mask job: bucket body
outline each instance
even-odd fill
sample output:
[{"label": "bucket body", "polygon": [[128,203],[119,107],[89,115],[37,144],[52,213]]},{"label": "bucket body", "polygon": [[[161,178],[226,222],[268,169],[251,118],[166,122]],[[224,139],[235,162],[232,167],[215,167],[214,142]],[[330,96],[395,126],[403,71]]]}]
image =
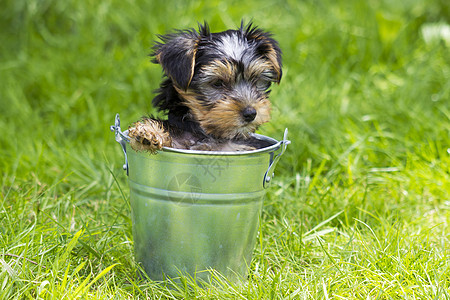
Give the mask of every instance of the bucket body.
[{"label": "bucket body", "polygon": [[[246,277],[255,243],[265,192],[264,188],[269,180],[267,173],[272,172],[275,163],[286,147],[286,139],[280,142],[265,136],[257,136],[271,143],[270,147],[253,151],[241,152],[206,152],[165,148],[154,155],[144,152],[135,152],[129,145],[118,140],[116,131],[116,140],[121,143],[127,160],[125,166],[128,172],[132,213],[133,233],[136,261],[140,263],[147,274],[153,280],[162,280],[179,277],[180,274],[187,274],[193,278],[209,281],[211,269],[217,271],[229,280]],[[281,148],[282,152],[275,157],[274,152]],[[121,136],[126,139],[126,133],[121,132],[116,121]]]},{"label": "bucket body", "polygon": [[167,276],[173,278],[184,272],[196,278],[207,279],[209,274],[204,270],[213,269],[218,271],[227,278],[246,275],[247,268],[250,263],[258,227],[263,201],[264,191],[262,183],[263,176],[269,165],[270,155],[225,156],[221,155],[185,155],[174,152],[160,152],[156,155],[141,153],[128,149],[130,199],[132,208],[133,232],[136,260],[141,263],[148,276],[154,280],[163,280]]}]

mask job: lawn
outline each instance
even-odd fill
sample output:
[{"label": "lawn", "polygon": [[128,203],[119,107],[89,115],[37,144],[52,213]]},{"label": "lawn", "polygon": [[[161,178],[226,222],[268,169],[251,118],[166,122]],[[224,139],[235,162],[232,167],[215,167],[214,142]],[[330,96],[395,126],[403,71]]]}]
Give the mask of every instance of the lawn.
[{"label": "lawn", "polygon": [[[5,0],[0,11],[0,248],[0,299],[171,299],[188,298],[211,299],[450,299],[450,5],[448,0],[368,1],[255,1],[173,1]],[[291,143],[277,167],[272,186],[267,191],[258,236],[247,280],[228,284],[218,274],[215,284],[200,287],[186,276],[178,286],[140,279],[136,274],[138,267],[134,261],[131,216],[126,175],[122,169],[123,155],[109,128],[118,112],[124,127],[146,114],[154,113],[151,105],[152,93],[161,80],[161,68],[151,63],[148,54],[155,36],[176,28],[196,27],[198,22],[208,21],[214,32],[238,27],[242,18],[272,32],[283,50],[283,80],[272,91],[272,121],[260,128],[259,133],[280,139],[287,126]]]}]

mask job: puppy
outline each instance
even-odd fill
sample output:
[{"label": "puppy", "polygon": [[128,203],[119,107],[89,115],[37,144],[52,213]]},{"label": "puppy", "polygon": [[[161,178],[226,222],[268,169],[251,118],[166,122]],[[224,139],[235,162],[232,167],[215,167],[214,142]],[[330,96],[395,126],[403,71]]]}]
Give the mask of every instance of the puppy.
[{"label": "puppy", "polygon": [[163,147],[196,150],[225,151],[245,151],[267,146],[251,135],[260,125],[270,120],[271,105],[268,98],[271,84],[280,82],[282,75],[282,66],[281,51],[277,42],[273,39],[271,34],[255,27],[251,23],[245,26],[241,23],[240,28],[211,34],[208,24],[204,23],[198,30],[178,30],[173,33],[159,36],[160,41],[155,43],[152,54],[153,62],[161,65],[164,72],[164,78],[152,103],[157,110],[167,114],[167,119],[144,118],[129,128],[130,146],[137,151],[145,150],[154,153]]}]

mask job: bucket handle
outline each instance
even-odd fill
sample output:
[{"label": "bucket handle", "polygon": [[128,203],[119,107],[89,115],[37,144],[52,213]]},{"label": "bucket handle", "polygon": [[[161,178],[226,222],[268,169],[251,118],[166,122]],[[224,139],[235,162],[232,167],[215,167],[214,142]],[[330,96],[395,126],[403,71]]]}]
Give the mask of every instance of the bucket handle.
[{"label": "bucket handle", "polygon": [[281,151],[274,158],[274,152],[270,152],[270,163],[267,171],[266,172],[264,176],[263,183],[263,187],[266,188],[268,187],[270,183],[274,176],[274,171],[277,164],[281,157],[284,153],[287,147],[291,142],[287,139],[288,129],[286,128],[284,132],[283,140],[279,143],[281,143]]},{"label": "bucket handle", "polygon": [[[264,176],[263,183],[263,187],[266,188],[270,185],[269,184],[274,176],[274,171],[277,164],[281,157],[284,153],[287,147],[291,142],[287,139],[288,129],[286,128],[284,132],[283,140],[280,143],[281,147],[281,151],[275,157],[274,152],[270,152],[270,161],[269,166]],[[122,168],[127,171],[127,176],[129,175],[129,171],[128,162],[127,156],[126,145],[129,140],[127,136],[121,131],[120,124],[120,119],[119,114],[116,114],[115,119],[115,125],[110,126],[110,130],[115,133],[115,139],[121,146],[124,153],[125,158],[125,162]]]},{"label": "bucket handle", "polygon": [[110,130],[114,132],[115,136],[115,140],[120,144],[124,153],[125,159],[125,164],[123,165],[123,169],[127,171],[127,177],[129,173],[128,169],[128,162],[126,148],[126,143],[130,141],[129,140],[126,136],[121,130],[120,125],[120,119],[119,114],[116,114],[115,119],[115,125],[110,126]]}]

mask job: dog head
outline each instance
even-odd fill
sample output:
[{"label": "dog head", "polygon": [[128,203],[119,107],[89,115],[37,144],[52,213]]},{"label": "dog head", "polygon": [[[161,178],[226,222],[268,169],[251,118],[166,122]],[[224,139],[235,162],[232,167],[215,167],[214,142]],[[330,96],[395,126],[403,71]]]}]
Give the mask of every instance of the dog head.
[{"label": "dog head", "polygon": [[207,24],[199,25],[199,31],[192,30],[178,31],[171,34],[160,36],[161,42],[156,43],[153,54],[154,62],[161,65],[167,78],[161,85],[160,94],[154,100],[154,105],[160,110],[167,111],[171,114],[196,122],[205,133],[214,137],[227,139],[247,137],[250,132],[254,132],[258,126],[270,120],[270,103],[268,99],[271,84],[280,82],[282,75],[281,51],[277,43],[268,32],[264,32],[251,24],[241,27],[237,30],[229,30],[217,33],[211,33]]}]

